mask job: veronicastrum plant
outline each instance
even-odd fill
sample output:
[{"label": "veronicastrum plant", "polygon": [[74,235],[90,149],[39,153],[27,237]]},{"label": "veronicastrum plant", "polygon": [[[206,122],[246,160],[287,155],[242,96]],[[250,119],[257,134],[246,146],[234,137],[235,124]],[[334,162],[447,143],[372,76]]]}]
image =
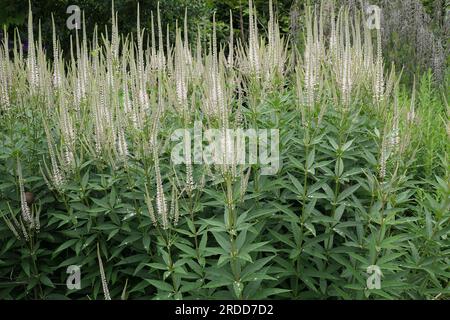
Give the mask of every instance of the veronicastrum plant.
[{"label": "veronicastrum plant", "polygon": [[[28,23],[28,50],[24,53],[17,31],[11,49],[7,32],[0,48],[0,216],[0,298],[153,299],[312,299],[418,298],[437,299],[448,297],[449,231],[448,113],[444,97],[434,95],[430,76],[423,77],[411,91],[401,87],[395,66],[386,67],[382,58],[380,31],[367,28],[364,14],[343,8],[308,8],[302,45],[298,48],[281,36],[271,1],[266,32],[259,24],[252,0],[249,4],[249,38],[238,42],[231,31],[228,43],[217,43],[215,16],[209,44],[187,38],[187,13],[182,28],[177,27],[174,40],[169,37],[159,13],[151,16],[151,30],[142,29],[138,11],[136,34],[121,35],[118,15],[112,7],[112,25],[87,37],[84,27],[74,34],[68,60],[63,58],[54,25],[52,52],[45,51],[39,32],[36,41],[31,10]],[[277,129],[279,167],[269,175],[263,174],[264,163],[239,162],[235,156],[241,145],[224,133],[231,129]],[[202,132],[214,129],[222,133],[214,162],[195,162],[200,153],[192,129],[198,125]],[[176,143],[171,136],[181,128],[185,132],[184,163],[174,163],[172,153]],[[78,266],[81,272],[79,290],[66,287],[68,266]],[[369,288],[367,280],[374,265],[382,271],[381,288]]]}]

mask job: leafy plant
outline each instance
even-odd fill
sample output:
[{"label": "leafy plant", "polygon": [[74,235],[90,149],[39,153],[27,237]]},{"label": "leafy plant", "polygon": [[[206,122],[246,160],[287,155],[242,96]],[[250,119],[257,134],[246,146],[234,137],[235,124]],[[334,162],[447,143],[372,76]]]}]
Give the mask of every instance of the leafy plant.
[{"label": "leafy plant", "polygon": [[[207,46],[201,40],[192,46],[183,30],[175,28],[173,40],[166,38],[160,12],[156,12],[151,28],[146,32],[138,19],[136,34],[120,37],[118,15],[112,13],[110,33],[94,33],[91,43],[84,31],[75,39],[67,61],[63,58],[54,23],[52,58],[38,37],[34,42],[33,17],[30,10],[28,25],[29,50],[25,55],[16,36],[11,47],[7,34],[0,48],[0,258],[0,299],[431,299],[449,298],[449,244],[450,193],[448,163],[448,130],[445,97],[437,96],[430,73],[419,80],[412,92],[402,87],[394,65],[387,74],[382,58],[381,33],[367,29],[360,19],[346,8],[330,18],[330,34],[325,37],[323,11],[307,10],[302,51],[292,47],[282,34],[270,2],[267,33],[262,33],[252,1],[248,7],[248,40],[236,41],[231,24],[228,43],[219,46],[215,18]],[[246,133],[245,142],[258,141],[257,160],[238,161],[237,153],[248,150],[226,134],[231,131]],[[67,280],[72,266],[80,267],[80,289],[68,289]],[[369,272],[376,267],[382,272],[380,288],[368,286]],[[220,133],[210,162],[206,161],[212,131]],[[175,162],[176,149],[183,155],[184,163]],[[258,130],[275,130],[270,139]]]}]

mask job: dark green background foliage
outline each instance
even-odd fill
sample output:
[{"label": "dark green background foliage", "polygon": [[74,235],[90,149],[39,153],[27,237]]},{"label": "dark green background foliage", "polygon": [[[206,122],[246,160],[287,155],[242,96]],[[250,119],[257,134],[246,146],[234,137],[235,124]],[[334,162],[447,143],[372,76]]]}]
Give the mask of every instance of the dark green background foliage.
[{"label": "dark green background foliage", "polygon": [[[176,20],[181,27],[183,23],[186,9],[188,16],[188,25],[190,37],[195,39],[199,28],[202,37],[206,37],[212,27],[212,16],[215,11],[217,24],[218,38],[224,40],[228,37],[229,31],[230,10],[232,11],[236,35],[246,35],[248,23],[248,5],[246,0],[197,0],[193,1],[185,0],[165,0],[160,2],[161,21],[164,27],[168,23],[173,37]],[[95,25],[101,28],[111,23],[111,0],[85,0],[77,1],[61,0],[57,1],[35,0],[31,2],[36,25],[41,19],[42,32],[44,43],[51,47],[51,20],[47,18],[53,13],[63,49],[68,50],[70,46],[70,35],[74,36],[74,31],[70,32],[65,26],[69,14],[66,14],[66,10],[69,5],[78,5],[85,14],[87,30],[87,34],[91,34]],[[151,12],[156,16],[158,0],[115,0],[115,10],[119,12],[119,27],[121,33],[126,34],[136,31],[136,25],[137,7],[139,2],[142,26],[150,30]],[[10,31],[15,27],[19,27],[24,32],[28,10],[28,0],[1,0],[2,8],[6,8],[0,14],[0,25],[6,25]],[[293,0],[273,1],[278,9],[281,26],[285,33],[289,31],[289,11]],[[268,14],[267,1],[263,0],[254,1],[260,15],[259,19],[262,24],[267,24]]]},{"label": "dark green background foliage", "polygon": [[[388,24],[396,23],[400,27],[391,29],[388,25],[389,32],[385,34],[384,49],[386,60],[404,68],[403,82],[412,85],[414,78],[414,74],[426,72],[431,67],[439,84],[445,79],[445,67],[449,62],[450,20],[448,16],[449,4],[447,0],[410,0],[406,1],[394,0],[373,0],[369,4],[376,4],[385,9],[386,14],[395,17],[384,21]],[[226,41],[229,33],[229,15],[232,10],[235,36],[246,37],[248,22],[247,0],[161,0],[160,6],[163,25],[169,24],[171,37],[173,37],[176,20],[181,25],[184,19],[185,8],[187,9],[189,22],[189,34],[191,39],[196,38],[198,29],[203,41],[207,42],[207,35],[212,27],[212,14],[216,13],[218,40]],[[51,49],[51,20],[47,19],[52,12],[55,16],[56,24],[64,52],[68,53],[70,46],[70,36],[75,34],[64,27],[67,17],[66,10],[69,5],[76,4],[83,10],[86,16],[87,34],[91,34],[95,24],[101,28],[111,23],[111,0],[86,0],[78,1],[60,0],[56,1],[44,0],[33,0],[32,7],[36,22],[41,19],[44,45]],[[157,0],[115,0],[116,11],[120,12],[119,17],[120,32],[127,34],[136,30],[136,22],[137,3],[140,2],[142,25],[150,29],[150,14],[157,11]],[[307,4],[321,4],[321,0],[274,0],[280,22],[281,31],[296,39],[301,39],[302,21],[292,17],[300,17]],[[1,0],[0,25],[6,25],[10,32],[15,26],[24,31],[28,7],[28,0]],[[428,17],[422,18],[418,13],[418,24],[407,22],[404,18],[396,19],[397,13],[414,8],[416,4],[422,5]],[[258,18],[261,25],[266,25],[268,17],[267,0],[255,0],[254,2],[259,14]],[[332,0],[337,5],[348,5],[352,7],[359,7],[359,1],[351,0]],[[417,29],[429,32],[421,37],[429,42],[424,43],[416,37]],[[424,47],[422,51],[418,52],[418,47]],[[26,32],[21,37],[26,40]],[[408,17],[415,17],[412,12]],[[432,61],[438,61],[437,65]]]},{"label": "dark green background foliage", "polygon": [[[52,25],[49,16],[52,12],[55,18],[55,22],[62,45],[63,50],[67,52],[70,47],[70,36],[75,36],[75,31],[71,31],[66,28],[66,21],[69,16],[66,12],[67,8],[71,5],[78,5],[85,15],[86,27],[87,34],[92,34],[93,30],[96,25],[100,28],[111,24],[111,9],[112,2],[109,0],[103,0],[97,1],[91,0],[77,1],[59,0],[61,1],[31,1],[32,5],[32,11],[35,18],[35,28],[41,19],[42,32],[44,44],[51,48],[51,35]],[[190,25],[193,29],[198,27],[203,28],[208,25],[211,8],[206,1],[191,1],[169,0],[160,2],[160,8],[163,24],[169,23],[173,32],[177,18],[181,24],[184,19],[185,9],[187,9],[190,20]],[[115,10],[119,12],[119,21],[120,31],[124,34],[136,31],[136,27],[137,7],[139,2],[142,25],[142,27],[151,28],[151,12],[156,13],[158,1],[148,0],[138,1],[130,0],[120,0],[115,2]],[[0,24],[6,24],[10,29],[15,26],[19,26],[23,32],[28,10],[28,0],[13,1],[7,0],[1,0],[6,3],[6,12],[0,16]],[[197,32],[196,28],[190,32]]]},{"label": "dark green background foliage", "polygon": [[[244,25],[247,24],[247,0],[197,0],[193,1],[183,0],[165,0],[160,2],[161,14],[165,23],[174,23],[177,19],[182,20],[184,16],[184,11],[187,7],[192,29],[196,29],[196,24],[211,20],[212,14],[215,10],[217,20],[225,24],[229,23],[229,11],[232,10],[235,20],[239,21],[241,13],[244,18]],[[100,26],[110,23],[111,9],[111,0],[76,0],[72,1],[64,0],[32,0],[33,13],[37,20],[42,19],[43,29],[52,28],[47,18],[50,13],[54,14],[58,25],[63,25],[67,17],[66,10],[69,5],[78,5],[85,12],[88,29],[96,24]],[[120,11],[121,31],[125,34],[135,30],[135,18],[137,10],[137,3],[139,2],[142,16],[144,21],[149,21],[151,11],[156,12],[157,0],[115,0],[116,11]],[[28,9],[28,0],[1,0],[0,25],[10,27],[25,26]],[[303,8],[308,4],[320,4],[320,0],[273,0],[274,4],[277,8],[282,28],[286,33],[289,27],[289,12],[294,5]],[[436,24],[443,24],[447,5],[444,0],[421,0],[427,12],[434,20],[439,19]],[[255,0],[254,3],[263,22],[267,21],[268,9],[266,0]],[[354,5],[357,1],[339,0],[336,3]],[[382,0],[375,0],[372,4],[382,4]],[[236,30],[240,32],[240,25],[235,23]]]}]

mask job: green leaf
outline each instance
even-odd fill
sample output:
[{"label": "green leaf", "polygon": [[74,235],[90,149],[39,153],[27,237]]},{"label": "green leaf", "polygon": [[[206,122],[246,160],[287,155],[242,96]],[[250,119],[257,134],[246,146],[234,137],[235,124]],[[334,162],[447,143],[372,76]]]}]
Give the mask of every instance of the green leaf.
[{"label": "green leaf", "polygon": [[307,223],[304,223],[304,226],[314,235],[312,236],[316,236],[316,232],[315,228],[313,224],[309,222],[305,222]]},{"label": "green leaf", "polygon": [[243,269],[242,271],[242,275],[241,277],[242,281],[249,281],[251,280],[253,275],[258,271],[259,271],[268,263],[274,258],[274,256],[271,256],[264,258],[254,261],[254,263],[250,264]]},{"label": "green leaf", "polygon": [[344,171],[344,164],[342,158],[338,158],[336,161],[335,168],[335,173],[336,177],[341,177],[341,176]]},{"label": "green leaf", "polygon": [[357,184],[355,185],[350,187],[346,189],[342,192],[339,195],[337,201],[340,202],[342,201],[355,192],[360,186],[361,185]]},{"label": "green leaf", "polygon": [[162,281],[153,279],[145,279],[145,281],[146,281],[158,289],[162,291],[171,292],[175,291],[174,290],[172,286],[172,285]]},{"label": "green leaf", "polygon": [[59,246],[53,253],[53,257],[54,257],[60,252],[70,247],[74,247],[75,243],[76,243],[80,240],[78,239],[70,239]]},{"label": "green leaf", "polygon": [[303,187],[297,178],[290,174],[289,173],[289,177],[291,181],[296,188],[297,189],[297,193],[298,195],[302,195],[304,194],[304,190]]},{"label": "green leaf", "polygon": [[229,240],[230,239],[225,238],[221,233],[217,232],[212,232],[212,233],[215,238],[217,242],[222,248],[224,251],[229,253],[231,250],[231,244]]},{"label": "green leaf", "polygon": [[51,280],[45,275],[41,275],[39,279],[40,279],[40,282],[46,286],[50,287],[55,288],[55,286]]}]

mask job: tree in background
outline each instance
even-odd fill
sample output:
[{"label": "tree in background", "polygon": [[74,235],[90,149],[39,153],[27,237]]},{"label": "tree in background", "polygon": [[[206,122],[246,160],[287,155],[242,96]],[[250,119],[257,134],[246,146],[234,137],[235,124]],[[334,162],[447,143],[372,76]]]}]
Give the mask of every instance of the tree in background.
[{"label": "tree in background", "polygon": [[[71,15],[65,12],[70,5],[78,5],[85,15],[86,33],[91,35],[96,25],[102,33],[105,27],[111,25],[111,18],[112,0],[106,0],[31,0],[31,5],[34,18],[35,28],[40,22],[44,46],[51,47],[52,39],[52,22],[49,15],[53,14],[62,49],[67,53],[70,48],[70,36],[75,37],[75,30],[69,30],[66,26],[66,20]],[[210,25],[209,18],[211,11],[211,4],[206,0],[191,1],[187,0],[167,0],[159,2],[162,23],[169,26],[169,32],[173,37],[176,21],[182,26],[186,9],[189,21],[189,35],[196,35],[198,28],[201,32]],[[118,15],[120,33],[126,34],[136,31],[136,21],[138,2],[140,9],[141,24],[149,31],[151,27],[151,13],[157,13],[158,0],[115,0],[113,4]],[[22,39],[26,40],[26,28],[28,8],[28,0],[3,0],[0,15],[0,24],[11,33],[16,26],[20,30]]]}]

